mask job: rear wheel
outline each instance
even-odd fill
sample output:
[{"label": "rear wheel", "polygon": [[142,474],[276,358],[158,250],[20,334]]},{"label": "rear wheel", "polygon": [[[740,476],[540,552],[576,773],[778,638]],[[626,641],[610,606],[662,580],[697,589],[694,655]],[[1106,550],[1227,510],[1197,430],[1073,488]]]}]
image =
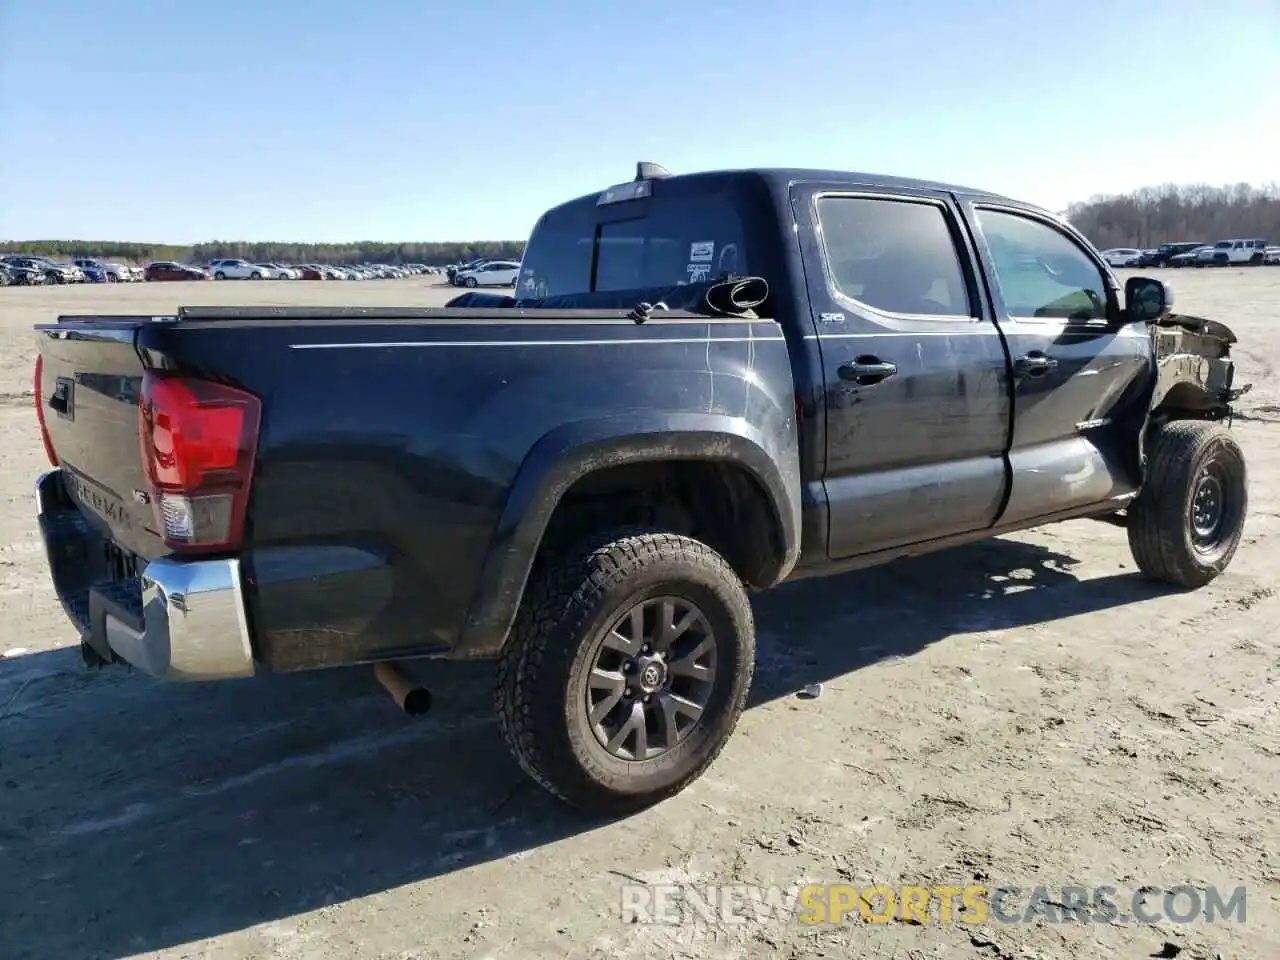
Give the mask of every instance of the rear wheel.
[{"label": "rear wheel", "polygon": [[1162,426],[1157,434],[1142,491],[1129,510],[1128,534],[1131,550],[1140,572],[1146,577],[1186,588],[1196,588],[1211,582],[1227,568],[1239,545],[1247,512],[1247,471],[1243,453],[1230,432],[1219,423],[1204,421],[1173,421]]},{"label": "rear wheel", "polygon": [[569,804],[598,813],[622,814],[643,808],[677,793],[705,772],[728,740],[744,708],[754,667],[754,622],[744,587],[724,559],[704,543],[670,533],[618,533],[584,545],[553,561],[530,582],[509,643],[499,662],[495,698],[502,731],[515,760],[539,784]]}]

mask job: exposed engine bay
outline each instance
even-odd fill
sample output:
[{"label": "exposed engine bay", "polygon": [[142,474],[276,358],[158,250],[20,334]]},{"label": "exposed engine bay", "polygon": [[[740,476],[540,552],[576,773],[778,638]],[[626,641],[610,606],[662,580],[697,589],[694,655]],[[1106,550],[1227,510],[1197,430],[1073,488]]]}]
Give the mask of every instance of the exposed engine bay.
[{"label": "exposed engine bay", "polygon": [[1230,356],[1230,347],[1238,340],[1229,327],[1217,321],[1186,315],[1169,313],[1153,323],[1150,329],[1158,371],[1158,380],[1151,404],[1154,420],[1191,415],[1212,419],[1230,418],[1232,403],[1251,389],[1252,384],[1235,385],[1235,363]]}]

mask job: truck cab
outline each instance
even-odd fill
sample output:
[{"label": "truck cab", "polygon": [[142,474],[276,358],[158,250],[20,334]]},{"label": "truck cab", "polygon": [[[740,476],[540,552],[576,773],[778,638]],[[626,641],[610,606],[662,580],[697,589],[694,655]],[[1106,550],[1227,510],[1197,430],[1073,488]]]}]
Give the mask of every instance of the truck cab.
[{"label": "truck cab", "polygon": [[800,404],[800,467],[807,511],[800,567],[875,555],[915,543],[1110,506],[1119,510],[1141,484],[1139,435],[1156,372],[1145,322],[1126,315],[1120,286],[1101,256],[1070,225],[1043,210],[980,191],[934,183],[820,171],[786,170],[691,175],[638,182],[644,187],[582,198],[546,213],[531,235],[517,289],[517,306],[569,293],[667,287],[753,274],[766,278],[771,294],[762,314],[776,318],[787,339]]}]

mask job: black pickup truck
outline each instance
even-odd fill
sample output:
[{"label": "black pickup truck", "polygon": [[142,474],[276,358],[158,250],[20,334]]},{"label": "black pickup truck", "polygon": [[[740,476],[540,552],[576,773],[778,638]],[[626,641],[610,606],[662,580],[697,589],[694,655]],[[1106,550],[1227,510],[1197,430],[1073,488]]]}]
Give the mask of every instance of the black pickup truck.
[{"label": "black pickup truck", "polygon": [[38,510],[54,584],[91,664],[127,663],[159,678],[202,680],[370,662],[405,706],[415,701],[396,662],[417,657],[496,659],[499,726],[522,768],[561,799],[599,811],[625,812],[674,794],[709,766],[735,727],[753,674],[755,639],[748,591],[914,555],[1055,521],[1091,516],[1124,525],[1141,574],[1190,589],[1223,572],[1239,545],[1247,504],[1245,460],[1226,425],[1236,396],[1231,331],[1218,322],[1174,314],[1167,284],[1137,276],[1122,288],[1090,243],[1056,216],[1001,196],[942,184],[828,171],[769,169],[675,175],[642,163],[635,179],[548,210],[534,227],[513,296],[469,294],[445,309],[197,308],[161,317],[69,316],[40,327],[35,397],[51,470],[38,480]]}]

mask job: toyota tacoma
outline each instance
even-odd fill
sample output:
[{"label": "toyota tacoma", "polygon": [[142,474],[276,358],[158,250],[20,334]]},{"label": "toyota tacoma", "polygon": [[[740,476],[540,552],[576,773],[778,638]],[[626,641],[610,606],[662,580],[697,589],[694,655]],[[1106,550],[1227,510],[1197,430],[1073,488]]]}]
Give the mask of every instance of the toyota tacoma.
[{"label": "toyota tacoma", "polygon": [[1067,222],[1039,208],[986,192],[929,182],[831,171],[764,169],[675,175],[643,163],[632,180],[551,208],[536,222],[511,295],[470,293],[446,308],[186,308],[169,317],[67,316],[39,327],[34,393],[50,470],[38,479],[38,512],[54,586],[92,665],[126,663],[157,678],[192,681],[369,663],[406,709],[426,706],[397,664],[415,658],[494,659],[499,727],[521,768],[562,800],[596,811],[624,813],[677,793],[711,765],[738,722],[754,672],[755,634],[748,593],[1078,517],[1124,525],[1140,575],[1181,588],[1199,588],[1224,571],[1240,543],[1247,506],[1246,462],[1228,426],[1238,387],[1226,325],[1174,313],[1168,284],[1138,275],[1121,286],[1097,250]]}]

